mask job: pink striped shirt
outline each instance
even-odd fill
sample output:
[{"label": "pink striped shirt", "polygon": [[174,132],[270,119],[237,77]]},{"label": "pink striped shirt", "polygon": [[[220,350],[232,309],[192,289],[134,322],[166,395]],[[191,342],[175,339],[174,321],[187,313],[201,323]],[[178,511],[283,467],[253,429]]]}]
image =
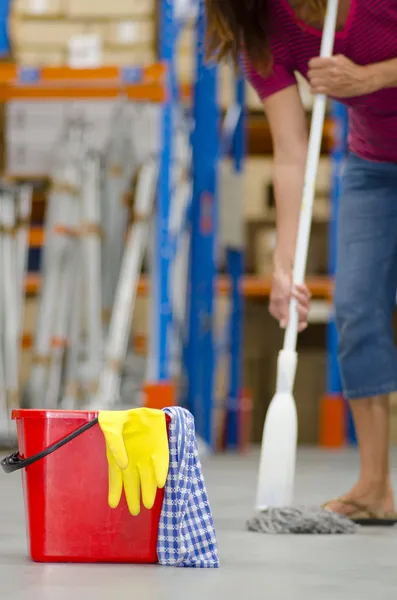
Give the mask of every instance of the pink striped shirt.
[{"label": "pink striped shirt", "polygon": [[[270,41],[274,62],[272,74],[266,78],[261,77],[255,70],[247,58],[243,57],[243,65],[246,76],[262,100],[280,90],[296,83],[294,70],[307,77],[308,63],[310,59],[319,55],[321,38],[321,32],[299,20],[287,0],[269,0],[269,19]],[[357,64],[366,65],[397,58],[397,0],[351,0],[350,10],[344,29],[336,34],[334,54],[342,54]],[[349,149],[364,159],[397,163],[397,87],[382,90],[371,94],[342,100],[349,108]]]}]

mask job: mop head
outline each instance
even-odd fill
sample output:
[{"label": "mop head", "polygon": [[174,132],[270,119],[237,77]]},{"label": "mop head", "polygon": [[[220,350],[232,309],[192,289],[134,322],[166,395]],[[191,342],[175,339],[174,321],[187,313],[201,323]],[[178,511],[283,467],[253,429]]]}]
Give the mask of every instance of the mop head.
[{"label": "mop head", "polygon": [[354,534],[358,528],[350,519],[334,512],[319,508],[307,509],[309,508],[272,508],[259,512],[246,523],[248,531],[267,534],[326,534],[330,535],[341,534]]}]

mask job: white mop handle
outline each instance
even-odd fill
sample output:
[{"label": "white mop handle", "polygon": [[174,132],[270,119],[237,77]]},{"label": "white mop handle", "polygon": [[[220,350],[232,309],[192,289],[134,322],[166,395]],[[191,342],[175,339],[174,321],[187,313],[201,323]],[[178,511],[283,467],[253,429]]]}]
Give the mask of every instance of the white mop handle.
[{"label": "white mop handle", "polygon": [[[320,94],[315,96],[311,125],[304,183],[299,226],[293,274],[293,285],[304,283],[311,227],[313,203],[315,195],[315,185],[320,154],[326,106],[326,95]],[[338,0],[328,0],[320,52],[320,57],[331,57],[333,50],[338,9]],[[284,341],[284,350],[295,351],[297,339],[298,323],[297,304],[294,298],[290,302],[289,319]]]}]

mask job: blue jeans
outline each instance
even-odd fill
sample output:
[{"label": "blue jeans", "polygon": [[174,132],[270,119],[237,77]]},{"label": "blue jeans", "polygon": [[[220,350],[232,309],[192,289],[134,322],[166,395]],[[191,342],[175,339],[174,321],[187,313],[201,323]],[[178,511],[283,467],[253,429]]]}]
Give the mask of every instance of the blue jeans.
[{"label": "blue jeans", "polygon": [[397,281],[397,164],[369,162],[350,153],[343,176],[343,189],[340,206],[338,231],[337,268],[335,287],[335,311],[339,340],[339,362],[344,394],[349,400],[390,393],[397,390],[397,354],[393,340],[392,316],[396,303]]}]

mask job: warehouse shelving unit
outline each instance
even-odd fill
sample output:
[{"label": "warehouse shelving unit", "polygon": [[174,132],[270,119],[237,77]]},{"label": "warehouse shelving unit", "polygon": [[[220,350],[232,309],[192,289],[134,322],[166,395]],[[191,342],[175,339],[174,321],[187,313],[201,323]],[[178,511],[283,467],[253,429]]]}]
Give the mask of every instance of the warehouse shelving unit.
[{"label": "warehouse shelving unit", "polygon": [[[166,62],[160,63],[141,68],[125,68],[111,67],[87,69],[79,69],[64,67],[23,68],[10,64],[0,64],[0,102],[4,103],[20,99],[32,101],[50,100],[55,101],[68,99],[89,100],[118,99],[121,95],[134,102],[147,102],[159,104],[162,111],[161,130],[160,134],[165,141],[165,145],[172,143],[172,135],[168,128],[167,111],[170,95],[168,79],[168,67]],[[41,227],[33,227],[30,231],[30,250],[42,247],[44,242],[44,233]],[[29,273],[26,282],[26,294],[36,294],[40,286],[40,277],[34,273]],[[158,196],[160,202],[167,205],[169,200],[167,187],[160,187]],[[167,161],[163,159],[160,169],[160,183],[164,181],[170,166]],[[29,336],[24,335],[22,345],[26,348],[32,341]],[[155,377],[161,381],[160,366],[156,365]],[[8,177],[13,180],[15,174],[10,173]]]},{"label": "warehouse shelving unit", "polygon": [[[194,130],[192,137],[193,149],[193,209],[189,226],[192,240],[192,263],[190,283],[190,296],[199,304],[190,306],[190,324],[187,348],[185,354],[188,379],[184,401],[195,415],[198,434],[210,445],[214,446],[214,428],[213,385],[217,351],[214,336],[214,291],[231,295],[232,303],[239,306],[242,292],[239,284],[242,267],[233,268],[231,288],[226,277],[217,283],[217,241],[218,179],[217,167],[220,154],[219,115],[216,96],[217,77],[216,69],[206,67],[203,53],[205,29],[204,2],[198,2],[198,15],[196,31],[197,72],[194,90],[178,86],[175,73],[175,48],[181,27],[175,18],[173,0],[160,0],[160,63],[143,68],[122,68],[112,67],[85,69],[61,67],[26,68],[4,63],[0,68],[0,102],[19,100],[92,100],[115,99],[122,94],[135,102],[150,102],[161,104],[161,159],[157,203],[154,266],[151,279],[152,313],[151,332],[156,333],[151,343],[151,381],[162,382],[169,380],[169,351],[171,315],[169,295],[170,243],[168,224],[172,190],[171,179],[174,158],[173,147],[173,118],[181,100],[193,96]],[[238,311],[232,309],[231,319],[233,372],[241,354],[241,335],[236,339]],[[30,233],[30,248],[39,248],[43,242],[43,230],[33,227]],[[40,275],[29,274],[26,283],[27,294],[37,293],[40,283]],[[236,167],[240,172],[243,157],[242,146],[235,143],[238,153]],[[234,374],[230,387],[233,394],[242,376]],[[149,282],[143,278],[138,292],[148,293]],[[243,110],[239,122],[236,140],[241,138],[243,131]],[[22,345],[27,346],[30,340],[26,335]],[[242,109],[243,99],[240,93],[239,101]],[[9,178],[15,178],[17,174],[8,173]],[[194,378],[198,371],[201,377]],[[230,432],[230,438],[237,437]]]},{"label": "warehouse shelving unit", "polygon": [[[215,378],[219,355],[215,331],[215,305],[218,292],[219,200],[220,188],[219,163],[224,145],[224,138],[231,142],[228,154],[233,156],[236,174],[242,175],[245,130],[243,83],[239,80],[236,84],[235,102],[240,116],[232,131],[220,132],[221,115],[217,101],[218,67],[207,65],[205,59],[205,33],[206,29],[204,1],[196,2],[197,14],[195,32],[195,80],[191,94],[192,102],[193,131],[191,136],[192,148],[192,180],[193,184],[192,201],[188,227],[190,232],[189,301],[186,327],[188,332],[184,345],[183,356],[183,380],[181,402],[191,410],[194,415],[198,434],[212,447],[216,446],[215,429],[216,408],[214,404]],[[223,286],[223,293],[229,296],[231,309],[228,321],[227,352],[230,357],[229,391],[226,405],[228,428],[224,442],[229,447],[238,447],[238,420],[235,400],[240,396],[242,373],[241,299],[242,253],[241,249],[233,252],[228,249],[229,287]],[[174,3],[170,0],[162,0],[160,15],[160,58],[168,62],[174,106],[170,108],[170,120],[179,101],[179,85],[176,74],[175,57],[178,38],[183,29],[183,25],[174,14]],[[165,339],[163,332],[168,325],[164,319],[160,335]],[[164,269],[158,272],[164,277]]]},{"label": "warehouse shelving unit", "polygon": [[214,300],[215,294],[214,283],[217,271],[216,258],[216,248],[218,240],[218,218],[219,196],[218,164],[220,151],[219,126],[219,114],[217,102],[217,68],[207,69],[204,63],[204,40],[205,30],[204,3],[200,1],[198,13],[196,31],[196,74],[193,94],[194,98],[193,109],[194,129],[192,133],[192,170],[193,190],[190,227],[191,236],[190,240],[189,296],[187,321],[188,335],[184,350],[184,368],[185,388],[182,400],[195,416],[197,431],[210,446],[214,446],[214,378],[217,362],[214,329]]},{"label": "warehouse shelving unit", "polygon": [[[243,298],[267,299],[270,291],[270,279],[244,275],[242,254],[229,252],[229,275],[218,276],[216,260],[218,199],[219,185],[216,166],[220,156],[219,124],[221,116],[215,101],[217,83],[216,68],[208,69],[203,60],[203,44],[205,28],[203,2],[200,0],[196,34],[197,63],[196,84],[193,90],[186,86],[178,87],[175,72],[175,49],[180,28],[173,13],[172,0],[161,0],[160,27],[160,63],[143,69],[111,67],[81,70],[62,68],[20,69],[13,65],[0,65],[0,101],[5,102],[14,99],[84,99],[115,98],[122,92],[132,100],[157,102],[162,104],[162,139],[171,140],[173,108],[181,100],[177,96],[187,99],[193,97],[196,128],[192,137],[193,149],[194,209],[190,223],[193,243],[192,272],[190,295],[194,300],[190,308],[190,334],[185,356],[187,371],[195,375],[188,382],[184,401],[195,414],[199,434],[210,444],[214,445],[213,406],[213,380],[216,355],[213,327],[213,292],[232,297],[232,317],[230,321],[231,365],[229,388],[230,407],[241,390],[241,314]],[[154,279],[155,299],[152,329],[158,332],[156,343],[157,364],[152,375],[155,380],[161,381],[169,378],[167,355],[170,315],[167,285],[169,265],[167,254],[166,224],[169,207],[172,142],[163,146],[158,201],[161,218],[157,220],[157,246]],[[261,155],[272,152],[270,132],[265,117],[254,114],[241,118],[233,138],[232,152],[237,172],[242,170],[243,155]],[[340,395],[336,363],[335,331],[332,322],[329,327],[328,370],[328,395]],[[330,257],[330,276],[308,278],[308,285],[314,297],[328,301],[332,300],[332,247]],[[333,147],[335,121],[342,115],[336,112],[326,122],[323,140],[323,153],[329,153]],[[40,285],[40,276],[30,272],[26,282],[27,294],[36,294]],[[235,447],[237,426],[234,403],[234,414],[229,422],[227,441],[229,446]],[[30,236],[31,248],[39,248],[43,241],[43,233],[40,227],[33,227]],[[142,277],[138,290],[139,294],[149,294],[149,281]],[[244,102],[242,81],[237,86],[237,99],[241,106]],[[342,148],[333,150],[332,157],[337,162]],[[337,198],[338,190],[335,182],[332,203]],[[208,230],[203,229],[203,215],[212,217],[204,219]],[[353,441],[351,426],[348,440]],[[334,219],[330,231],[333,240]],[[196,314],[202,314],[200,322]]]}]

